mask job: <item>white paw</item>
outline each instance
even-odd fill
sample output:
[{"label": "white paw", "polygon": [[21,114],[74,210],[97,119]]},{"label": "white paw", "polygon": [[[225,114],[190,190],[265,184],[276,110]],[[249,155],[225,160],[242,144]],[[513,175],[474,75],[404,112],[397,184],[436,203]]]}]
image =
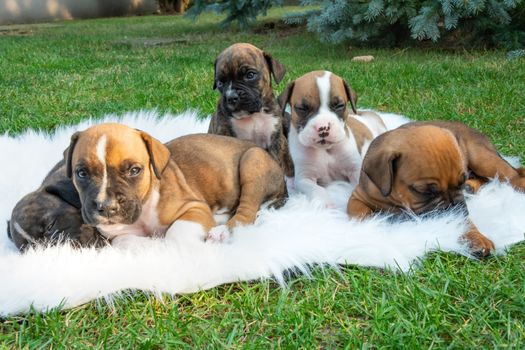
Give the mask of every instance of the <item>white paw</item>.
[{"label": "white paw", "polygon": [[208,233],[207,239],[206,240],[213,243],[217,243],[226,241],[231,235],[231,233],[229,229],[226,225],[220,225],[213,227]]},{"label": "white paw", "polygon": [[169,227],[167,231],[165,236],[165,240],[173,242],[180,244],[184,244],[184,242],[193,241],[203,240],[205,237],[205,231],[202,225],[198,223],[184,220],[177,220]]}]

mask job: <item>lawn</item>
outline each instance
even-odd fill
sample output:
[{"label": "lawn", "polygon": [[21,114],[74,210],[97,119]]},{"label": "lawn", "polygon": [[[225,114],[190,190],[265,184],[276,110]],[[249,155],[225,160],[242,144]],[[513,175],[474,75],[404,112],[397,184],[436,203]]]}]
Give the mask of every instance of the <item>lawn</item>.
[{"label": "lawn", "polygon": [[[213,60],[222,49],[234,42],[247,41],[267,50],[288,68],[285,81],[275,88],[280,92],[293,78],[311,70],[326,69],[345,77],[359,95],[358,106],[404,114],[414,119],[439,119],[460,120],[486,133],[504,154],[525,156],[525,65],[523,60],[507,61],[504,51],[459,52],[415,49],[371,49],[324,45],[303,28],[284,28],[278,21],[284,10],[274,10],[250,32],[217,28],[220,17],[206,16],[195,23],[180,17],[154,16],[73,21],[31,26],[23,30],[0,31],[0,131],[15,134],[28,128],[52,130],[59,125],[76,123],[83,118],[140,109],[155,109],[177,113],[189,108],[198,109],[203,117],[213,112],[218,95],[213,89]],[[234,348],[525,348],[525,245],[521,244],[512,248],[507,255],[479,262],[450,254],[434,253],[409,275],[367,268],[346,267],[339,271],[317,269],[311,278],[294,277],[285,290],[271,281],[232,284],[193,294],[159,300],[141,293],[118,300],[111,306],[96,301],[71,310],[12,317],[0,321],[0,348]],[[350,62],[353,55],[372,54],[377,58],[373,63]]]}]

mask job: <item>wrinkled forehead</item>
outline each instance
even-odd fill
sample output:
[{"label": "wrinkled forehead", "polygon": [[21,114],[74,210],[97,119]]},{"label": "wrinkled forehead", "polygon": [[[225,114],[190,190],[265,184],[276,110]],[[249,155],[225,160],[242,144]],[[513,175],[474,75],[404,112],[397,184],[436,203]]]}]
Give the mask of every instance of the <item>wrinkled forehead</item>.
[{"label": "wrinkled forehead", "polygon": [[293,104],[306,100],[311,102],[314,101],[320,101],[325,97],[327,97],[329,102],[336,97],[346,101],[346,93],[342,79],[338,76],[326,71],[316,71],[314,72],[310,72],[295,80],[291,101]]},{"label": "wrinkled forehead", "polygon": [[266,62],[264,56],[263,51],[251,45],[245,44],[241,44],[237,45],[233,45],[222,52],[219,56],[217,62],[217,71],[226,74],[233,72],[241,68],[255,68],[266,67]]},{"label": "wrinkled forehead", "polygon": [[410,156],[410,161],[416,175],[420,177],[438,177],[444,184],[455,183],[466,172],[467,164],[462,152],[456,139],[450,131],[436,127],[424,126],[426,127],[415,128],[407,130],[405,150]]},{"label": "wrinkled forehead", "polygon": [[81,161],[90,164],[97,164],[101,163],[113,166],[117,166],[127,160],[131,160],[141,162],[147,162],[149,158],[146,146],[138,131],[127,127],[115,126],[110,127],[105,126],[91,128],[83,132],[80,136],[75,147],[73,157],[73,164]]}]

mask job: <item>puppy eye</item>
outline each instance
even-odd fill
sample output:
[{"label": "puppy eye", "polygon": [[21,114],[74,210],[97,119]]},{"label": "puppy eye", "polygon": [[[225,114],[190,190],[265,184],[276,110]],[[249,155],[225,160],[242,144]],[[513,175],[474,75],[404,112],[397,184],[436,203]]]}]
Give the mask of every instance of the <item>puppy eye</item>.
[{"label": "puppy eye", "polygon": [[216,87],[220,89],[221,88],[222,88],[224,83],[222,81],[218,80],[216,82]]},{"label": "puppy eye", "polygon": [[257,75],[258,74],[252,71],[248,71],[245,76],[245,79],[248,80],[252,80],[256,78]]},{"label": "puppy eye", "polygon": [[440,193],[436,184],[431,184],[424,188],[424,189],[420,187],[410,186],[409,187],[410,190],[415,193],[426,197],[433,198],[437,197]]},{"label": "puppy eye", "polygon": [[300,114],[304,114],[309,112],[309,106],[305,105],[298,105],[294,106],[295,111]]},{"label": "puppy eye", "polygon": [[135,177],[139,175],[141,172],[142,170],[143,169],[137,166],[134,166],[129,169],[129,176],[131,177]]},{"label": "puppy eye", "polygon": [[49,224],[47,225],[45,229],[46,233],[50,233],[50,232],[53,228],[56,222],[56,221],[57,220],[53,221]]},{"label": "puppy eye", "polygon": [[344,103],[338,103],[340,104],[333,105],[332,108],[335,111],[339,111],[337,112],[344,110],[346,106]]},{"label": "puppy eye", "polygon": [[76,174],[78,178],[83,179],[87,178],[89,174],[88,173],[85,168],[80,168],[76,170]]},{"label": "puppy eye", "polygon": [[425,193],[432,194],[439,194],[439,190],[437,185],[435,184],[429,184]]}]

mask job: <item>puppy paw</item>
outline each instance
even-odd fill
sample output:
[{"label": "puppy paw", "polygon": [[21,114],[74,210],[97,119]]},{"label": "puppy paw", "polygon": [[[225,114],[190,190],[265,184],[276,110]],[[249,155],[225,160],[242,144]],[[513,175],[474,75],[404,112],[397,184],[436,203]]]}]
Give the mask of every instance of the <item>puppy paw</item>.
[{"label": "puppy paw", "polygon": [[478,192],[480,188],[484,183],[484,182],[478,179],[469,179],[465,182],[464,189],[465,191],[470,194],[474,194]]},{"label": "puppy paw", "polygon": [[495,249],[494,243],[489,239],[480,233],[478,232],[468,232],[463,238],[467,244],[472,255],[478,258],[484,258],[490,255]]},{"label": "puppy paw", "polygon": [[223,242],[230,238],[231,234],[230,229],[225,225],[220,225],[213,227],[208,233],[206,240],[207,241],[214,243],[218,243]]}]

